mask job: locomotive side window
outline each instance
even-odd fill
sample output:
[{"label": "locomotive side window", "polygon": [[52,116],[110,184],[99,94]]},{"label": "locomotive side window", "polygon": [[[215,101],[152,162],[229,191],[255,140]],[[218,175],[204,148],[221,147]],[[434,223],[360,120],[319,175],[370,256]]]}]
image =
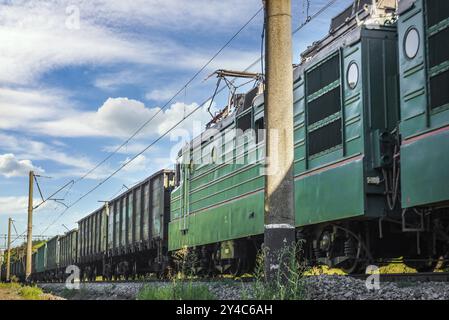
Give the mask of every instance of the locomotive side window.
[{"label": "locomotive side window", "polygon": [[449,1],[442,1],[426,0],[426,20],[427,24],[428,50],[429,80],[430,102],[430,107],[432,110],[449,105],[449,92],[447,89],[449,86],[449,72],[445,66],[449,61],[449,25],[443,21],[449,18]]},{"label": "locomotive side window", "polygon": [[449,70],[431,78],[430,82],[431,108],[434,109],[449,104]]},{"label": "locomotive side window", "polygon": [[418,52],[420,45],[420,37],[418,32],[416,28],[412,28],[407,31],[404,41],[404,50],[408,58],[411,59],[415,58]]},{"label": "locomotive side window", "polygon": [[[341,96],[340,89],[341,85],[340,80],[340,56],[336,54],[322,64],[310,71],[306,72],[307,100],[306,99],[307,121],[307,138],[308,144],[307,153],[309,157],[314,156],[327,151],[341,145],[342,141],[341,126]],[[351,70],[351,80],[355,82],[354,76],[358,77],[358,66],[357,69],[357,75],[353,73],[356,70]]]},{"label": "locomotive side window", "polygon": [[426,4],[427,20],[429,26],[433,26],[444,20],[449,17],[449,1],[445,0],[444,1],[426,0]]},{"label": "locomotive side window", "polygon": [[348,68],[347,75],[347,81],[349,88],[353,89],[357,86],[359,78],[359,70],[358,66],[356,62],[351,62]]},{"label": "locomotive side window", "polygon": [[449,36],[449,27],[439,32],[429,38],[429,63],[431,68],[435,67],[448,60],[449,60],[449,42],[448,44]]}]

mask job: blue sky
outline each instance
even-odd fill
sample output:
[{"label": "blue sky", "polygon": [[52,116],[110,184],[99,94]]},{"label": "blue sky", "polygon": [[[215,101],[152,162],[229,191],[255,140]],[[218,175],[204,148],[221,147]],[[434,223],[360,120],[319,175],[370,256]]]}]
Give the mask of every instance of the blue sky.
[{"label": "blue sky", "polygon": [[[77,180],[108,155],[110,151],[127,139],[142,123],[154,115],[184,84],[261,6],[261,0],[135,0],[131,1],[113,0],[27,0],[0,1],[0,234],[6,233],[8,216],[12,216],[19,233],[25,231],[27,200],[27,172],[31,169],[51,178],[39,179],[44,196],[48,196],[70,180]],[[68,190],[61,192],[58,197],[66,195],[64,203],[71,203],[155,139],[213,93],[215,80],[203,80],[217,68],[242,70],[259,57],[263,14],[259,14],[254,20],[208,68],[134,139],[102,166]],[[129,186],[162,168],[171,168],[170,155],[172,148],[180,142],[174,139],[164,139],[139,157],[124,170],[72,208],[45,233],[51,235],[65,232],[64,224],[72,229],[78,220],[100,206],[99,200],[106,200],[117,194],[124,184]],[[323,37],[328,31],[331,18],[350,4],[352,0],[340,0],[294,36],[294,62],[298,64],[300,52],[313,42]],[[48,203],[34,213],[34,233],[38,234],[45,230],[65,207],[55,203]],[[305,18],[304,9],[306,0],[293,0],[293,27],[298,26]],[[193,121],[204,123],[210,118],[205,110],[200,110],[181,127],[190,132]],[[310,14],[314,13],[329,0],[310,0]],[[223,95],[215,100],[217,107],[222,107],[225,100]],[[36,189],[34,201],[39,202],[39,195]],[[252,70],[261,71],[259,64]]]}]

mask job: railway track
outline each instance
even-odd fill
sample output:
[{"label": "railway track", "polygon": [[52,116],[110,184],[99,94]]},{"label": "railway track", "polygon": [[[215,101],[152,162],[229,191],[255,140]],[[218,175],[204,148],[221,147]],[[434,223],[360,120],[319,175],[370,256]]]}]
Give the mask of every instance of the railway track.
[{"label": "railway track", "polygon": [[[380,281],[383,282],[449,282],[449,272],[429,272],[427,273],[402,273],[380,274]],[[93,282],[89,281],[83,281],[82,284],[109,284],[132,283],[168,283],[172,281],[167,279],[131,279],[127,280],[121,279],[123,280],[103,281],[97,281]],[[254,277],[244,277],[242,278],[199,278],[186,280],[184,281],[201,282],[222,282],[239,283],[243,282],[248,283],[254,281]],[[333,275],[337,277],[349,277],[361,280],[366,280],[371,274],[354,274],[352,275]],[[305,277],[315,277],[315,275],[309,275]],[[49,283],[39,283],[42,284],[51,284]]]},{"label": "railway track", "polygon": [[[429,272],[427,273],[404,273],[380,274],[380,281],[383,282],[449,282],[449,272]],[[357,274],[355,275],[348,275],[351,277],[362,280],[365,280],[371,275],[367,274]]]},{"label": "railway track", "polygon": [[[81,281],[80,284],[115,284],[138,283],[147,284],[154,283],[168,283],[173,282],[173,280],[167,279],[130,279],[126,280],[122,279],[121,280],[103,281]],[[246,283],[254,281],[254,277],[245,277],[241,278],[200,278],[181,280],[176,281],[197,282],[203,282],[205,283],[210,282],[233,283],[239,283],[243,282]],[[62,282],[38,282],[37,284],[43,285],[48,284],[57,284]]]}]

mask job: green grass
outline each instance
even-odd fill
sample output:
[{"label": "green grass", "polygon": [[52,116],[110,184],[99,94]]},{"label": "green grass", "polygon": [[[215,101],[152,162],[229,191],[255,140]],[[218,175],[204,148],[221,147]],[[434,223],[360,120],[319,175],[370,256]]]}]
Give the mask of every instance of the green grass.
[{"label": "green grass", "polygon": [[18,292],[20,296],[27,300],[40,300],[43,294],[44,294],[42,290],[40,288],[36,287],[31,287],[25,286],[21,288],[20,288]]},{"label": "green grass", "polygon": [[33,286],[24,286],[20,284],[15,282],[10,282],[12,283],[0,283],[0,289],[6,290],[11,293],[18,296],[26,300],[40,300],[44,297],[44,293],[40,288]]},{"label": "green grass", "polygon": [[147,285],[139,292],[137,296],[137,300],[213,300],[217,298],[210,292],[209,288],[205,285],[199,284],[195,284],[191,282],[186,282],[174,281],[169,284],[165,286],[155,286]]},{"label": "green grass", "polygon": [[22,286],[18,283],[12,282],[10,283],[0,283],[0,289],[19,290],[21,287]]},{"label": "green grass", "polygon": [[169,271],[168,277],[172,280],[168,284],[161,286],[151,285],[149,284],[143,287],[139,292],[136,297],[137,300],[216,300],[215,294],[211,293],[208,286],[194,281],[198,276],[196,272],[198,268],[198,259],[195,253],[187,248],[183,248],[174,254],[175,268]]}]

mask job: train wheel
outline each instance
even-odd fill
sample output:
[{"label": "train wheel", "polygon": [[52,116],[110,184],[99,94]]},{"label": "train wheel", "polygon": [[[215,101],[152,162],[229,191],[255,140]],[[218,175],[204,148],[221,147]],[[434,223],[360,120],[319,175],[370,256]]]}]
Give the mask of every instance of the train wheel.
[{"label": "train wheel", "polygon": [[345,243],[345,253],[349,258],[339,266],[345,273],[349,274],[353,274],[358,272],[363,266],[364,256],[363,251],[362,244],[356,237],[350,237]]},{"label": "train wheel", "polygon": [[135,261],[133,262],[132,273],[132,278],[133,280],[137,280],[138,279],[137,268],[137,262]]},{"label": "train wheel", "polygon": [[242,274],[243,266],[243,259],[241,258],[236,258],[235,261],[233,261],[230,271],[230,274],[235,277],[240,275]]}]

